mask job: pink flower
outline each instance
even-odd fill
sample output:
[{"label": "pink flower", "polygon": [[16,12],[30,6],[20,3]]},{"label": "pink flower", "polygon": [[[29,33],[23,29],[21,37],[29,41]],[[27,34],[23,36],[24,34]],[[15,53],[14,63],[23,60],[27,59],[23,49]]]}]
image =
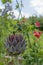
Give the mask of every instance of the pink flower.
[{"label": "pink flower", "polygon": [[43,33],[41,31],[37,32],[38,31],[34,30],[34,36],[38,38],[40,38],[40,35]]},{"label": "pink flower", "polygon": [[40,27],[40,22],[37,21],[35,24],[36,27]]}]

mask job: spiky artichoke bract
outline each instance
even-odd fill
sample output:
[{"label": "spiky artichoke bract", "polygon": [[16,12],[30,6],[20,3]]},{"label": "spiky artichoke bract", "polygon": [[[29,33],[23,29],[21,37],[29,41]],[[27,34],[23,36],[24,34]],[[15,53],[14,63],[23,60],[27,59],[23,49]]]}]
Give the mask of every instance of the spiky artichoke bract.
[{"label": "spiky artichoke bract", "polygon": [[23,53],[26,48],[26,43],[22,35],[20,34],[16,35],[18,34],[14,34],[10,35],[7,39],[6,45],[7,51],[10,53],[8,54],[15,55],[20,55],[18,54]]}]

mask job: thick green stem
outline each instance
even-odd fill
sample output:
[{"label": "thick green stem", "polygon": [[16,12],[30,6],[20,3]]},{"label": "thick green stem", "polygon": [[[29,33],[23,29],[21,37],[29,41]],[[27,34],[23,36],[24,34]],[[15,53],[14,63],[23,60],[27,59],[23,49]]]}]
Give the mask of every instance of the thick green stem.
[{"label": "thick green stem", "polygon": [[27,34],[28,40],[30,48],[32,47],[31,44],[28,32]]},{"label": "thick green stem", "polygon": [[14,60],[14,64],[16,65],[20,65],[19,64],[18,56],[15,56]]}]

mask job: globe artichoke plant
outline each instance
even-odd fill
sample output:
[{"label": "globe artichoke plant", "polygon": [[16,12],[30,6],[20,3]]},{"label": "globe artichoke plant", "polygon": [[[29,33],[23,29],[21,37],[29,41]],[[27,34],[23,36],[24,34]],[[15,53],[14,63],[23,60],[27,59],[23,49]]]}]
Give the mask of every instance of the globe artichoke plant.
[{"label": "globe artichoke plant", "polygon": [[8,36],[5,46],[6,44],[6,48],[10,55],[18,55],[23,52],[26,48],[26,43],[22,35],[20,34],[16,35],[18,34],[11,34],[13,35],[9,35],[9,38]]},{"label": "globe artichoke plant", "polygon": [[9,55],[13,57],[14,55],[15,57],[15,65],[19,65],[18,60],[18,55],[22,53],[23,53],[26,48],[26,43],[22,35],[20,34],[11,34],[13,35],[9,35],[9,37],[7,39],[6,44],[5,42],[6,49]]}]

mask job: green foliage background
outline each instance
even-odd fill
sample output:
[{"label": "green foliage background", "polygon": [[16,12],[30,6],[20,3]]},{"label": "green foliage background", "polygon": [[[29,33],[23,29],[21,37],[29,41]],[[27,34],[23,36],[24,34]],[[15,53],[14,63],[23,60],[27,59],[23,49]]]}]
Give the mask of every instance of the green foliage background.
[{"label": "green foliage background", "polygon": [[[8,15],[7,14],[4,17],[0,16],[0,60],[2,60],[2,61],[0,61],[0,65],[4,65],[4,57],[6,55],[6,49],[5,49],[5,45],[4,44],[5,44],[7,38],[11,34],[13,33],[13,30],[15,33],[20,33],[23,34],[24,37],[26,41],[27,46],[25,52],[22,55],[24,57],[25,60],[23,61],[23,65],[43,65],[43,17],[41,16],[40,17],[37,17],[37,16],[32,16],[33,17],[25,18],[25,17],[23,17],[18,21],[18,19],[7,19],[7,17]],[[34,29],[36,29],[37,31],[42,31],[42,34],[41,36],[40,39],[38,39],[38,43],[36,43],[36,47],[37,49],[35,49],[35,47],[34,47],[34,41],[36,41],[34,40],[35,38],[33,34]],[[39,21],[41,25],[41,27],[40,28],[35,27],[34,23],[37,21]],[[6,0],[2,0],[2,3],[6,3]],[[9,61],[9,59],[5,60],[6,61],[6,63]],[[8,1],[11,2],[11,0]],[[35,52],[35,51],[38,51],[38,52]],[[3,63],[2,62],[3,61]],[[34,49],[33,48],[34,48]],[[34,51],[33,51],[34,50]],[[3,59],[3,60],[2,60]],[[38,63],[38,64],[37,64]]]}]

